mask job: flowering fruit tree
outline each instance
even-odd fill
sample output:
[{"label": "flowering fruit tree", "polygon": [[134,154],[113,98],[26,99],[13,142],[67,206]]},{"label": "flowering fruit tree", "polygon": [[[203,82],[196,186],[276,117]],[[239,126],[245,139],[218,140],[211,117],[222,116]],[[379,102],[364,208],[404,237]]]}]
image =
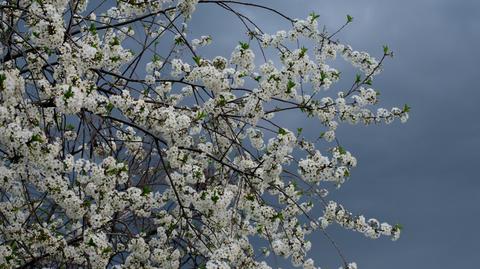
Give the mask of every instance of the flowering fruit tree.
[{"label": "flowering fruit tree", "polygon": [[[354,19],[348,15],[344,26],[331,33],[318,26],[319,15],[312,13],[304,19],[295,19],[272,8],[254,2],[211,0],[119,0],[115,1],[59,0],[6,0],[1,3],[0,51],[0,268],[270,268],[268,255],[284,256],[296,267],[319,268],[308,254],[311,247],[308,234],[323,233],[339,254],[339,267],[353,269],[357,264],[346,259],[326,231],[329,225],[336,224],[376,239],[382,235],[397,239],[402,228],[352,213],[336,202],[328,200],[328,188],[342,186],[357,163],[356,158],[341,146],[335,134],[340,123],[368,125],[408,120],[409,107],[379,108],[379,92],[372,87],[374,77],[381,72],[383,61],[394,54],[385,46],[378,60],[336,40],[336,34]],[[203,47],[216,44],[211,36],[190,34],[188,25],[200,5],[215,5],[241,23],[247,32],[228,56],[205,57],[201,54]],[[322,131],[320,137],[312,138],[302,133],[302,129],[290,130],[282,124],[282,115],[294,111],[316,119]],[[240,7],[266,11],[289,23],[289,29],[268,33],[263,31],[259,22],[240,12]],[[326,91],[342,78],[342,73],[331,66],[338,55],[359,71],[348,90]]]}]

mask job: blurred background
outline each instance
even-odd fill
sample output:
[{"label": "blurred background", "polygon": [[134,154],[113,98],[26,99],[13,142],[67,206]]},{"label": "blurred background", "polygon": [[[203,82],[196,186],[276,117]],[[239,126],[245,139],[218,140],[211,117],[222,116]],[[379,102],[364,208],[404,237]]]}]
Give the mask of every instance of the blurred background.
[{"label": "blurred background", "polygon": [[[477,170],[480,166],[480,80],[480,1],[476,0],[272,0],[252,2],[269,6],[294,18],[305,18],[313,11],[320,15],[319,22],[332,33],[345,22],[347,13],[355,20],[337,36],[343,43],[350,44],[355,50],[365,50],[380,59],[383,45],[387,43],[396,56],[386,61],[383,72],[374,80],[374,88],[381,91],[381,107],[410,105],[410,120],[404,125],[397,121],[390,125],[362,126],[340,125],[337,135],[344,147],[358,158],[358,166],[352,172],[350,180],[337,190],[332,190],[329,198],[340,202],[353,212],[391,223],[400,223],[404,226],[401,239],[393,242],[386,238],[371,240],[358,233],[331,226],[328,230],[349,260],[356,261],[360,268],[378,269],[431,268],[478,268],[478,256],[480,252],[480,177]],[[247,39],[244,29],[238,20],[214,4],[200,4],[190,24],[191,39],[208,34],[213,36],[213,44],[202,53],[207,56],[229,55],[238,42]],[[332,247],[321,234],[311,236],[313,247],[309,256],[316,259],[323,268],[338,268],[340,261]],[[236,9],[259,23],[265,31],[272,34],[281,29],[288,30],[289,24],[280,18],[257,9],[231,4]],[[281,119],[290,128],[303,127],[304,133],[318,136],[321,128],[313,122],[304,122],[304,116],[293,113]],[[330,91],[336,91],[352,83],[355,73],[353,69],[343,70],[348,66],[342,59],[336,67],[343,72],[344,81],[332,87]],[[291,268],[289,264],[277,259],[278,267]]]}]

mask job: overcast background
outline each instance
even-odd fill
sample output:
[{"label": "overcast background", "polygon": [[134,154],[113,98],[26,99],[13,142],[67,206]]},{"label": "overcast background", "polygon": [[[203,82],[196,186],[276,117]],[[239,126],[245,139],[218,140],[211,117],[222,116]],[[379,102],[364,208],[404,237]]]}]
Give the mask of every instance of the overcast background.
[{"label": "overcast background", "polygon": [[[334,228],[329,230],[349,260],[356,261],[360,268],[378,269],[431,268],[478,268],[480,249],[479,215],[480,211],[480,179],[477,170],[480,166],[479,78],[480,40],[480,0],[471,0],[273,0],[254,2],[271,6],[294,17],[303,18],[313,11],[321,15],[319,22],[332,31],[344,22],[347,13],[354,17],[354,22],[337,37],[359,50],[366,50],[379,57],[382,52],[381,46],[387,43],[395,53],[395,58],[387,61],[383,72],[375,81],[375,88],[381,90],[381,101],[385,106],[409,104],[412,108],[409,122],[366,127],[341,125],[338,135],[343,145],[358,158],[359,163],[350,180],[340,189],[333,192],[330,198],[340,201],[352,211],[393,223],[401,223],[404,227],[401,239],[395,242],[386,239],[370,240],[355,232]],[[240,24],[214,4],[201,4],[190,25],[192,34],[213,34],[215,55],[228,55],[237,42],[246,38]],[[320,234],[312,237],[314,247],[309,255],[319,261],[322,268],[338,268],[340,262],[329,244]],[[269,32],[273,33],[287,25],[279,19],[253,9],[236,7],[254,19]],[[320,128],[312,124],[303,124],[308,134],[318,133]],[[298,125],[303,125],[294,114],[288,121],[294,119]],[[344,76],[350,84],[353,78]],[[283,268],[291,268],[280,261]]]}]

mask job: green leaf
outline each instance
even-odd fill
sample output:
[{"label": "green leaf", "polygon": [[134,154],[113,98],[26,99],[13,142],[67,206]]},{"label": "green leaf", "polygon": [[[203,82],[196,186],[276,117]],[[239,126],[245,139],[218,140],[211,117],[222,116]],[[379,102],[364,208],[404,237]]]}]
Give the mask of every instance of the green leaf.
[{"label": "green leaf", "polygon": [[287,134],[287,130],[286,132],[283,128],[279,128],[278,133],[281,135],[286,135]]},{"label": "green leaf", "polygon": [[345,149],[343,147],[339,146],[338,149],[339,153],[342,155],[346,154],[347,153]]},{"label": "green leaf", "polygon": [[181,161],[184,165],[186,163],[188,159],[188,155],[184,155],[182,159],[181,160]]},{"label": "green leaf", "polygon": [[288,94],[292,92],[291,91],[295,86],[296,84],[291,80],[289,80],[287,84],[287,89],[286,93]]},{"label": "green leaf", "polygon": [[93,203],[89,200],[84,200],[82,204],[82,206],[87,208],[91,206],[90,205]]},{"label": "green leaf", "polygon": [[29,142],[31,143],[33,142],[37,142],[42,143],[43,141],[42,137],[38,134],[34,134],[34,136],[33,134]]},{"label": "green leaf", "polygon": [[113,176],[117,174],[118,172],[116,168],[109,168],[111,169],[107,169],[105,172],[105,174],[109,176]]},{"label": "green leaf", "polygon": [[346,18],[347,16],[347,23],[351,23],[353,21],[353,17],[352,16],[347,14]]},{"label": "green leaf", "polygon": [[74,96],[74,92],[72,91],[72,87],[70,86],[66,92],[64,94],[64,99],[68,99]]},{"label": "green leaf", "polygon": [[113,251],[112,247],[109,246],[107,247],[102,250],[102,254],[107,254]]},{"label": "green leaf", "polygon": [[214,203],[215,205],[217,203],[220,198],[218,195],[214,194],[211,198],[211,199]]},{"label": "green leaf", "polygon": [[199,67],[201,62],[201,57],[199,56],[196,56],[192,57],[192,58]]},{"label": "green leaf", "polygon": [[242,78],[248,76],[248,74],[244,72],[241,73],[237,76],[240,78]]},{"label": "green leaf", "polygon": [[327,74],[325,72],[321,71],[320,73],[321,77],[320,78],[322,82],[327,78]]},{"label": "green leaf", "polygon": [[151,187],[146,185],[147,186],[143,186],[142,189],[142,196],[146,196],[152,192],[152,191]]},{"label": "green leaf", "polygon": [[0,90],[3,90],[4,88],[4,84],[3,86],[5,79],[6,81],[6,75],[2,73],[1,75],[0,73]]},{"label": "green leaf", "polygon": [[67,124],[66,126],[66,130],[72,131],[75,130],[75,126],[72,124]]},{"label": "green leaf", "polygon": [[113,110],[114,106],[113,104],[109,102],[106,107],[107,112],[109,113]]},{"label": "green leaf", "polygon": [[175,40],[175,45],[180,45],[184,44],[184,39],[181,37],[177,37]]},{"label": "green leaf", "polygon": [[404,226],[403,228],[403,225],[399,224],[395,224],[393,227],[393,229],[397,230],[401,230],[399,231],[403,230]]},{"label": "green leaf", "polygon": [[118,37],[115,36],[111,42],[110,43],[111,47],[112,46],[120,45],[120,39],[119,41]]},{"label": "green leaf", "polygon": [[94,242],[92,238],[90,238],[90,239],[87,243],[88,246],[97,247],[96,243]]},{"label": "green leaf", "polygon": [[161,60],[161,57],[159,55],[155,54],[153,57],[152,61],[155,62],[157,62]]},{"label": "green leaf", "polygon": [[271,217],[271,220],[275,220],[277,219],[284,220],[284,216],[283,216],[282,212],[279,212],[277,213]]},{"label": "green leaf", "polygon": [[199,113],[198,111],[195,119],[197,120],[201,120],[205,118],[206,118],[207,114],[205,111],[199,111]]},{"label": "green leaf", "polygon": [[239,43],[241,47],[242,50],[246,50],[249,49],[249,44],[244,42],[242,42],[240,41]]},{"label": "green leaf", "polygon": [[256,228],[258,234],[261,234],[263,232],[264,226],[262,224],[258,224]]},{"label": "green leaf", "polygon": [[43,47],[43,49],[49,56],[53,54],[55,52],[53,50],[47,47]]},{"label": "green leaf", "polygon": [[303,129],[304,128],[297,128],[297,132],[298,136],[302,133]]},{"label": "green leaf", "polygon": [[93,23],[91,24],[90,25],[89,30],[93,35],[97,34],[97,30],[95,24]]},{"label": "green leaf", "polygon": [[148,95],[150,91],[150,89],[149,88],[145,88],[143,92],[144,97],[145,96],[149,96]]},{"label": "green leaf", "polygon": [[115,63],[121,60],[120,56],[112,56],[111,58],[110,56],[110,61],[114,62]]},{"label": "green leaf", "polygon": [[302,58],[307,54],[305,53],[309,50],[307,48],[303,47],[300,49],[299,57],[300,55],[300,58]]},{"label": "green leaf", "polygon": [[217,100],[217,105],[220,106],[225,106],[227,102],[224,96],[222,95],[220,95],[218,102]]},{"label": "green leaf", "polygon": [[410,112],[411,108],[412,107],[409,107],[406,103],[403,108],[403,112],[407,112],[406,113]]},{"label": "green leaf", "polygon": [[360,83],[361,81],[361,75],[360,74],[356,74],[355,83]]},{"label": "green leaf", "polygon": [[389,54],[389,47],[386,45],[384,45],[383,48],[384,54]]},{"label": "green leaf", "polygon": [[316,12],[312,12],[308,15],[311,17],[311,22],[312,22],[320,17],[321,16],[315,13]]}]

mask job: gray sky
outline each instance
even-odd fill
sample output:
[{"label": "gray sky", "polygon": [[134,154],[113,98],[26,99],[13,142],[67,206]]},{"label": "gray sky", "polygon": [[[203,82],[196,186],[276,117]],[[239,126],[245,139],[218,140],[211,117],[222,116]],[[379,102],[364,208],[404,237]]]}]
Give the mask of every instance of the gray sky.
[{"label": "gray sky", "polygon": [[[339,35],[340,40],[351,45],[356,49],[368,51],[378,56],[382,53],[381,45],[388,44],[395,53],[395,58],[386,62],[383,74],[376,78],[374,86],[381,91],[382,104],[386,106],[408,104],[413,108],[408,123],[365,127],[342,125],[338,133],[342,143],[359,159],[350,181],[329,197],[341,202],[352,211],[393,223],[399,222],[405,227],[401,239],[395,242],[386,239],[370,240],[355,232],[332,228],[330,232],[348,258],[357,262],[360,268],[383,269],[426,268],[477,268],[480,236],[478,228],[480,208],[480,178],[476,170],[480,165],[480,130],[479,111],[480,91],[477,80],[480,76],[478,65],[480,42],[480,1],[476,0],[323,0],[271,0],[254,2],[270,5],[294,17],[305,18],[312,10],[321,15],[320,22],[332,30],[344,23],[346,13],[354,16],[354,23]],[[214,33],[214,54],[227,55],[239,40],[246,40],[237,22],[214,5],[201,5],[192,22],[191,32],[198,35]],[[310,254],[317,259],[324,268],[338,268],[339,261],[321,234],[312,237],[314,247]],[[246,12],[272,33],[286,25],[262,13],[250,9]],[[305,129],[311,135],[319,132],[314,124],[308,124]]]}]

